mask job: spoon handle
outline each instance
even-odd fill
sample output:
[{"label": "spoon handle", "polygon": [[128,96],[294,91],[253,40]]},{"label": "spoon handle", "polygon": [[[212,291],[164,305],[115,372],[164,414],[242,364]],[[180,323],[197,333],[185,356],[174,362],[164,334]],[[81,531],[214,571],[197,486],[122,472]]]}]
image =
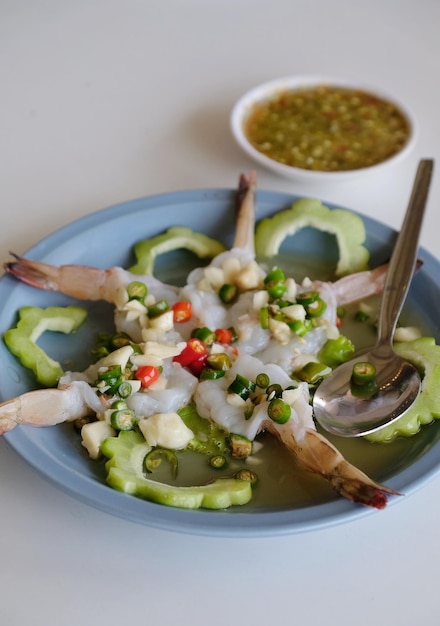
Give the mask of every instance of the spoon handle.
[{"label": "spoon handle", "polygon": [[397,321],[407,294],[417,259],[419,237],[433,169],[434,160],[428,159],[420,160],[411,195],[402,226],[394,247],[386,277],[379,315],[377,348],[391,349],[392,340]]}]

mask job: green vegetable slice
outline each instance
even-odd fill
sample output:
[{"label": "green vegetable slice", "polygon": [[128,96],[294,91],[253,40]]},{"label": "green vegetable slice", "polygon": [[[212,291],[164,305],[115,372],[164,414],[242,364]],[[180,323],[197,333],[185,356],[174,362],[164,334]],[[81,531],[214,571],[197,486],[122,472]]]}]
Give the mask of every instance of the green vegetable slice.
[{"label": "green vegetable slice", "polygon": [[31,306],[26,306],[18,310],[19,319],[15,327],[8,330],[4,335],[4,341],[9,350],[17,357],[23,365],[33,371],[38,382],[45,387],[52,387],[56,385],[59,379],[64,373],[60,363],[50,357],[36,343],[40,336],[47,330],[66,333],[70,333],[78,328],[85,320],[87,313],[85,309],[75,306],[42,308]]},{"label": "green vegetable slice", "polygon": [[362,218],[353,212],[343,209],[329,209],[318,200],[305,198],[295,202],[291,208],[264,219],[257,224],[255,242],[257,257],[272,257],[278,253],[281,245],[287,236],[291,236],[304,227],[311,227],[335,235],[339,249],[339,257],[335,275],[340,276],[368,269],[369,253],[367,248],[363,245],[366,239],[366,231]]},{"label": "green vegetable slice", "polygon": [[365,437],[370,441],[386,443],[393,441],[399,436],[409,437],[418,433],[422,425],[429,424],[435,419],[440,418],[440,346],[436,344],[434,338],[424,337],[410,342],[395,343],[394,347],[397,353],[415,365],[423,374],[421,393],[410,409],[400,418],[395,422]]},{"label": "green vegetable slice", "polygon": [[194,433],[194,438],[188,443],[187,449],[209,456],[215,456],[219,454],[223,454],[227,449],[227,433],[214,423],[200,416],[197,412],[194,405],[189,405],[179,410],[179,414],[187,427]]},{"label": "green vegetable slice", "polygon": [[186,249],[194,253],[200,258],[212,258],[225,250],[225,248],[222,243],[201,233],[197,233],[186,227],[178,226],[169,228],[166,232],[151,238],[138,242],[133,249],[138,263],[130,268],[131,272],[139,275],[144,274],[153,274],[155,261],[157,256],[164,253],[179,249]]},{"label": "green vegetable slice", "polygon": [[220,478],[206,485],[186,487],[179,487],[157,482],[143,477],[142,472],[143,460],[151,449],[140,434],[135,431],[125,431],[114,437],[107,438],[101,445],[101,452],[110,459],[106,463],[108,484],[115,489],[131,495],[164,505],[188,509],[206,508],[211,509],[223,509],[235,505],[242,505],[248,503],[252,496],[252,488],[249,482],[234,478]]}]

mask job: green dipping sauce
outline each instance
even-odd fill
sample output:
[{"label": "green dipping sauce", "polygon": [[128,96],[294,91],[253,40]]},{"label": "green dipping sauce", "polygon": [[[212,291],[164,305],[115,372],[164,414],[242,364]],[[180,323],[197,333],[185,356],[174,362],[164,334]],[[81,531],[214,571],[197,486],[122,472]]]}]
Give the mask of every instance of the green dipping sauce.
[{"label": "green dipping sauce", "polygon": [[281,92],[275,97],[255,105],[245,124],[244,131],[247,138],[257,150],[272,159],[286,165],[309,170],[334,172],[354,170],[375,165],[388,159],[400,151],[407,144],[410,134],[410,126],[407,118],[397,106],[372,94],[360,90],[333,86],[322,85],[315,87]]}]

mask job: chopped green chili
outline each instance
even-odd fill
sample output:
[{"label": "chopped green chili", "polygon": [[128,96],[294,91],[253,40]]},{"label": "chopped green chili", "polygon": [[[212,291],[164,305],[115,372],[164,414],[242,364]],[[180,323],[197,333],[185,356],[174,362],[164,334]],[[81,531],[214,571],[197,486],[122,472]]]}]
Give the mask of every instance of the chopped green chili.
[{"label": "chopped green chili", "polygon": [[208,346],[212,345],[216,340],[216,336],[214,331],[213,331],[207,327],[199,327],[194,329],[191,333],[191,337],[195,337],[202,341]]},{"label": "chopped green chili", "polygon": [[364,322],[368,321],[370,317],[367,313],[361,310],[360,310],[356,312],[354,316],[355,321],[363,323]]},{"label": "chopped green chili", "polygon": [[127,408],[123,408],[115,410],[111,413],[110,420],[111,424],[115,430],[120,431],[128,431],[133,429],[136,423],[136,417],[135,413],[131,410]]},{"label": "chopped green chili", "polygon": [[266,391],[266,392],[268,399],[271,399],[275,397],[277,398],[281,397],[283,390],[280,384],[275,383],[267,386]]},{"label": "chopped green chili", "polygon": [[225,370],[219,369],[215,369],[212,367],[204,367],[201,372],[199,376],[200,380],[217,380],[224,377],[225,373]]},{"label": "chopped green chili", "polygon": [[227,329],[231,332],[231,343],[235,343],[238,339],[238,336],[236,331],[234,327],[233,328],[232,326]]},{"label": "chopped green chili", "polygon": [[114,349],[118,349],[125,346],[130,344],[131,342],[130,338],[127,334],[123,332],[119,332],[119,333],[114,334],[111,339],[111,344]]},{"label": "chopped green chili", "polygon": [[232,365],[230,357],[225,353],[216,353],[208,355],[206,361],[208,366],[215,370],[222,370],[223,372],[229,369]]},{"label": "chopped green chili", "polygon": [[238,295],[238,287],[233,284],[224,284],[220,289],[218,294],[221,301],[225,304],[229,304],[233,303],[236,299]]},{"label": "chopped green chili", "polygon": [[250,396],[251,392],[255,391],[256,385],[254,382],[239,374],[237,374],[233,382],[229,385],[228,390],[229,393],[234,393],[246,401]]},{"label": "chopped green chili", "polygon": [[291,413],[291,407],[279,397],[274,397],[270,402],[268,408],[268,415],[271,419],[277,423],[282,424],[286,423],[290,419]]},{"label": "chopped green chili", "polygon": [[118,389],[118,393],[121,398],[125,399],[129,397],[131,395],[132,391],[132,386],[129,381],[124,381],[119,385]]},{"label": "chopped green chili", "polygon": [[304,305],[306,310],[307,315],[312,318],[319,317],[324,313],[327,307],[326,302],[319,296],[318,298],[308,305]]},{"label": "chopped green chili", "polygon": [[269,386],[270,382],[270,380],[269,376],[265,373],[261,373],[259,374],[258,374],[255,381],[257,386],[263,389],[265,389]]},{"label": "chopped green chili", "polygon": [[266,289],[270,297],[275,300],[281,298],[286,294],[287,290],[285,283],[280,281],[278,282],[273,281],[273,282],[267,284]]},{"label": "chopped green chili", "polygon": [[139,281],[132,281],[127,287],[127,291],[129,300],[140,300],[142,303],[147,295],[147,288],[145,284]]},{"label": "chopped green chili", "polygon": [[97,383],[98,389],[101,385],[99,383],[103,384],[106,388],[104,392],[110,395],[117,393],[119,387],[123,381],[121,366],[118,365],[113,368],[109,370],[102,372],[98,372],[98,378]]},{"label": "chopped green chili", "polygon": [[210,458],[210,465],[215,469],[222,469],[226,467],[227,463],[226,459],[224,455],[215,455]]},{"label": "chopped green chili", "polygon": [[305,365],[302,369],[295,373],[297,377],[301,380],[306,382],[309,384],[315,384],[319,381],[324,377],[331,373],[332,369],[328,366],[324,364],[311,361]]},{"label": "chopped green chili", "polygon": [[237,472],[236,471],[235,477],[246,482],[250,483],[252,487],[255,487],[258,482],[258,475],[254,472],[252,470],[243,468]]},{"label": "chopped green chili", "polygon": [[313,303],[317,301],[319,297],[319,292],[315,290],[311,290],[299,294],[297,295],[296,300],[298,304],[302,304],[304,306],[308,306]]},{"label": "chopped green chili", "polygon": [[261,328],[267,330],[269,327],[269,316],[270,318],[269,312],[269,308],[267,307],[262,307],[260,310],[260,322]]},{"label": "chopped green chili", "polygon": [[236,433],[231,433],[228,438],[232,456],[236,458],[245,458],[252,454],[253,445],[251,440],[244,436]]},{"label": "chopped green chili", "polygon": [[170,307],[169,303],[165,300],[161,300],[150,306],[148,308],[148,315],[150,318],[154,318],[159,316],[166,312],[170,309]]},{"label": "chopped green chili", "polygon": [[288,327],[289,325],[290,330],[300,337],[305,336],[313,326],[311,319],[306,319],[303,321],[299,320],[287,321]]},{"label": "chopped green chili", "polygon": [[351,382],[356,385],[362,385],[369,384],[375,381],[376,377],[376,369],[373,363],[366,361],[361,361],[354,364],[351,377]]},{"label": "chopped green chili", "polygon": [[272,282],[276,282],[285,281],[286,277],[284,271],[280,268],[276,267],[269,271],[268,273],[264,279],[264,284],[266,285]]},{"label": "chopped green chili", "polygon": [[158,469],[164,459],[166,461],[171,465],[171,467],[173,478],[176,478],[178,469],[178,462],[177,457],[174,451],[168,449],[162,448],[155,448],[145,455],[143,466],[146,473],[151,473]]},{"label": "chopped green chili", "polygon": [[319,361],[333,368],[349,360],[353,354],[355,349],[354,345],[348,338],[343,335],[341,335],[335,339],[328,339],[318,354]]}]

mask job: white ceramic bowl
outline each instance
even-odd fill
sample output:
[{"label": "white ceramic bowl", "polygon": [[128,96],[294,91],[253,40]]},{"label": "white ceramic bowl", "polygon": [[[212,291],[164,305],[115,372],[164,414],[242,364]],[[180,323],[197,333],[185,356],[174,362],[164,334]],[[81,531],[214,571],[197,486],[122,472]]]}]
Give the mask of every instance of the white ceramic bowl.
[{"label": "white ceramic bowl", "polygon": [[[414,116],[408,108],[389,94],[380,89],[349,80],[338,78],[315,76],[297,76],[273,80],[253,88],[241,97],[234,106],[231,116],[231,130],[239,146],[251,157],[261,165],[283,176],[310,182],[328,182],[354,179],[364,174],[379,171],[399,162],[407,156],[413,148],[416,141],[417,130]],[[267,100],[272,99],[284,91],[291,91],[320,85],[324,85],[354,89],[366,92],[395,105],[407,119],[410,131],[408,140],[402,149],[391,157],[375,165],[351,170],[339,171],[322,171],[305,169],[284,164],[277,161],[261,153],[250,143],[245,134],[244,127],[247,119],[254,106]]]}]

